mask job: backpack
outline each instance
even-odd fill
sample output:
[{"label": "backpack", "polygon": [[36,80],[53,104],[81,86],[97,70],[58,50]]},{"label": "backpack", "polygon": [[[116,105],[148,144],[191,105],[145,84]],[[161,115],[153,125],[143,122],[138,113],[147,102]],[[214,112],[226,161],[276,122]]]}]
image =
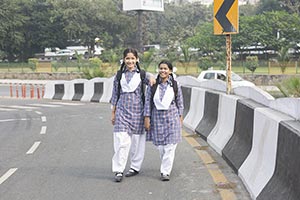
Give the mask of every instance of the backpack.
[{"label": "backpack", "polygon": [[[172,80],[171,83],[172,81],[171,87],[173,88],[174,94],[176,105],[178,107],[177,103],[176,99],[177,100],[178,91],[178,87],[177,80],[176,82],[172,76]],[[155,84],[151,87],[151,105],[154,105],[153,99],[156,91],[157,89],[158,83],[158,79]]]},{"label": "backpack", "polygon": [[[140,76],[142,84],[142,95],[143,105],[145,101],[145,87],[146,87],[144,83],[145,77],[146,79],[146,74],[145,70],[141,70],[137,73],[140,73]],[[118,70],[116,76],[118,83],[117,101],[117,103],[120,97],[121,86],[120,82],[122,77],[123,70]]]}]

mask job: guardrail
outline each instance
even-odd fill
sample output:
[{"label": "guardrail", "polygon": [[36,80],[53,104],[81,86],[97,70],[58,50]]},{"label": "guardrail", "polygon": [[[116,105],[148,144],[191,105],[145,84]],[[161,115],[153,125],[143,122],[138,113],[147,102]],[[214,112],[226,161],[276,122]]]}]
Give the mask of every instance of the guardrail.
[{"label": "guardrail", "polygon": [[178,77],[177,79],[183,86],[183,94],[187,90],[192,91],[190,95],[184,98],[185,104],[189,105],[185,110],[187,113],[184,119],[184,125],[200,134],[217,153],[219,153],[238,175],[242,180],[253,199],[294,200],[299,199],[300,193],[299,189],[300,185],[300,160],[299,156],[300,152],[300,98],[287,98],[275,99],[265,92],[255,87],[243,87],[233,88],[233,95],[227,95],[225,92],[226,88],[224,83],[218,80],[214,80],[203,83],[198,82],[191,77]]}]

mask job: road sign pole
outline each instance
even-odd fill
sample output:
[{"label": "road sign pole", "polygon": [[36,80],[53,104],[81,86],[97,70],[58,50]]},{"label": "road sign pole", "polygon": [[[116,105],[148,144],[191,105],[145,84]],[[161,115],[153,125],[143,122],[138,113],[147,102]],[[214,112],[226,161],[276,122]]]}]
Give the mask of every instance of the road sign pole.
[{"label": "road sign pole", "polygon": [[227,94],[230,94],[231,92],[231,34],[226,34],[226,58],[227,74],[227,85],[226,83],[227,87],[226,88]]}]

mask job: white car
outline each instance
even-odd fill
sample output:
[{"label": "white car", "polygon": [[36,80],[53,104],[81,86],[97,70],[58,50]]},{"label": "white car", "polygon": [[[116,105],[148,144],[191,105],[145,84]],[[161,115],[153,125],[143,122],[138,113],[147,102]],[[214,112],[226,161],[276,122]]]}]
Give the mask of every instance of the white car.
[{"label": "white car", "polygon": [[[202,71],[199,75],[197,79],[201,81],[206,81],[212,79],[217,79],[221,80],[226,81],[226,70],[205,70],[207,71]],[[240,76],[233,72],[231,72],[231,77],[232,85],[233,87],[240,86],[255,86],[255,84],[249,81],[247,81],[240,77]]]}]

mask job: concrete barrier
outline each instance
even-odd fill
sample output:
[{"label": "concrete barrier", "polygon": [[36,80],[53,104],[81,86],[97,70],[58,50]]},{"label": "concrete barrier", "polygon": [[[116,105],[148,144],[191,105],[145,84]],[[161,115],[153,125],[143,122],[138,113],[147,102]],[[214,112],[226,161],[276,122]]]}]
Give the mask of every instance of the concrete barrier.
[{"label": "concrete barrier", "polygon": [[71,81],[67,81],[64,83],[64,87],[65,91],[63,98],[62,96],[62,100],[72,100],[75,94],[75,84],[80,84],[78,83],[83,84],[85,83],[89,80],[83,79],[75,79]]},{"label": "concrete barrier", "polygon": [[204,112],[204,106],[205,94],[205,90],[200,88],[192,88],[191,91],[191,98],[189,111],[183,121],[184,126],[194,131],[201,120]]},{"label": "concrete barrier", "polygon": [[219,96],[219,100],[218,117],[217,122],[214,128],[211,132],[207,138],[208,143],[217,153],[222,154],[222,151],[224,147],[232,136],[234,129],[234,125],[236,113],[236,110],[237,100],[241,98],[233,95],[230,95],[222,94]]},{"label": "concrete barrier", "polygon": [[275,168],[275,164],[277,151],[278,135],[278,129],[280,121],[292,120],[292,118],[277,111],[275,111],[269,108],[258,108],[254,110],[254,120],[253,139],[251,153],[250,151],[249,155],[241,166],[238,172],[240,177],[243,181],[252,198],[256,199],[259,194],[263,189],[269,181],[273,175]]},{"label": "concrete barrier", "polygon": [[287,114],[291,116],[297,120],[300,120],[300,98],[280,98],[275,100],[271,102],[270,103],[270,107],[274,109],[282,112]]},{"label": "concrete barrier", "polygon": [[274,200],[298,200],[300,197],[300,177],[299,173],[300,165],[300,161],[299,157],[300,153],[300,122],[294,120],[292,121],[288,121],[280,122],[279,127],[277,148],[276,157],[275,171],[272,177],[267,184],[260,193],[257,198],[259,200],[273,199]]},{"label": "concrete barrier", "polygon": [[74,86],[74,95],[72,99],[72,101],[80,101],[84,93],[84,84],[82,83],[75,83]]},{"label": "concrete barrier", "polygon": [[191,97],[191,88],[189,87],[181,86],[182,90],[183,98],[184,109],[183,113],[183,117],[185,117],[189,111],[190,107]]},{"label": "concrete barrier", "polygon": [[225,82],[221,80],[215,79],[211,79],[213,80],[202,81],[199,86],[202,88],[214,90],[222,92],[226,92],[226,82]]},{"label": "concrete barrier", "polygon": [[85,101],[90,102],[90,101],[95,102],[100,102],[100,100],[103,94],[103,84],[107,78],[95,78],[90,80],[84,84],[84,94],[82,98],[81,97],[81,101]]},{"label": "concrete barrier", "polygon": [[176,78],[176,82],[177,80],[180,84],[182,86],[195,87],[199,87],[200,85],[200,81],[196,78],[192,76],[179,76]]},{"label": "concrete barrier", "polygon": [[219,98],[219,94],[206,91],[205,93],[205,97],[204,112],[203,116],[201,120],[195,129],[196,133],[200,134],[200,136],[206,140],[208,136],[212,130],[215,126],[217,121],[218,116]]},{"label": "concrete barrier", "polygon": [[100,102],[100,100],[103,94],[103,84],[104,86],[103,82],[94,82],[94,91],[93,95],[91,99],[91,102]]},{"label": "concrete barrier", "polygon": [[234,127],[234,131],[232,136],[228,142],[225,146],[222,152],[223,157],[236,173],[245,160],[249,154],[252,147],[253,133],[254,110],[259,107],[263,107],[263,105],[257,103],[251,100],[247,99],[240,99],[237,103],[236,113]]},{"label": "concrete barrier", "polygon": [[61,100],[62,100],[63,97],[65,93],[65,88],[63,83],[59,84],[54,84],[54,97],[53,95],[52,99]]},{"label": "concrete barrier", "polygon": [[267,106],[269,106],[270,102],[271,102],[275,100],[273,96],[272,96],[268,93],[257,87],[244,86],[240,86],[240,87],[233,88],[233,94],[247,98],[254,100],[254,101],[264,105]]},{"label": "concrete barrier", "polygon": [[[53,98],[55,95],[55,85],[58,84],[64,84],[65,81],[59,80],[55,81],[48,81],[45,85],[44,91],[44,95],[43,98],[48,99],[53,99]],[[57,88],[57,92],[62,92],[63,88],[62,90],[63,87],[62,88]],[[60,99],[62,98],[63,94],[63,92],[62,94],[62,95]]]},{"label": "concrete barrier", "polygon": [[114,75],[113,77],[106,79],[105,80],[103,83],[104,84],[103,88],[104,86],[103,94],[100,100],[100,102],[107,103],[109,103],[110,100],[112,95],[113,85]]}]

